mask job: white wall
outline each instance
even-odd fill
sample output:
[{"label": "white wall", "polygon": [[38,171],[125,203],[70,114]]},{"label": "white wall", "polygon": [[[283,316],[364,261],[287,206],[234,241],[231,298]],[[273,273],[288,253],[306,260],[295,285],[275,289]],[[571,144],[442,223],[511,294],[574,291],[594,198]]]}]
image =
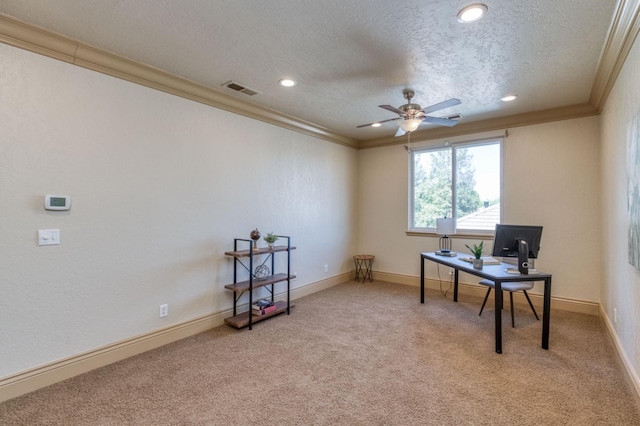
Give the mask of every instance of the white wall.
[{"label": "white wall", "polygon": [[[594,302],[599,301],[599,290],[601,245],[599,232],[600,210],[599,122],[597,116],[510,129],[504,148],[504,178],[503,206],[505,223],[540,225],[544,227],[540,255],[536,263],[537,268],[553,274],[552,296]],[[359,158],[359,251],[376,255],[376,270],[403,275],[420,276],[420,252],[437,250],[438,238],[409,236],[405,235],[408,225],[408,154],[402,145],[363,150]],[[454,238],[453,250],[466,251],[464,244],[474,240]],[[427,275],[437,279],[436,266],[427,262]],[[537,283],[534,292],[543,293],[542,285]],[[463,281],[476,282],[477,278],[467,277]]]},{"label": "white wall", "polygon": [[[640,81],[638,77],[640,70],[640,45],[635,43],[618,78],[601,115],[602,129],[602,146],[601,153],[603,168],[602,178],[603,242],[603,274],[601,294],[601,301],[604,310],[613,327],[627,358],[635,371],[636,381],[640,364],[640,272],[628,263],[627,175],[626,154],[627,128],[633,116],[640,113]],[[614,313],[617,309],[617,323]]]},{"label": "white wall", "polygon": [[[186,100],[0,44],[0,259],[0,378],[27,369],[171,325],[230,308],[233,298],[223,286],[232,281],[232,260],[223,253],[233,249],[233,237],[247,237],[253,228],[289,235],[298,249],[292,253],[293,271],[298,274],[294,289],[350,270],[355,249],[357,151]],[[43,209],[44,194],[70,194],[73,206],[69,212],[50,212]],[[61,246],[38,247],[36,230],[51,228],[61,229]],[[160,320],[157,307],[168,302],[170,317]]]}]

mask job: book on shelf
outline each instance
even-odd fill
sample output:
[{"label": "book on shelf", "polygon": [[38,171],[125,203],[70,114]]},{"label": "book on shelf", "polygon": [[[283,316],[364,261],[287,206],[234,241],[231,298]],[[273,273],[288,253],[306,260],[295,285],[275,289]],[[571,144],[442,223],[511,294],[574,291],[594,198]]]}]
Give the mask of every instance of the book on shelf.
[{"label": "book on shelf", "polygon": [[261,310],[269,307],[274,305],[276,303],[268,299],[262,299],[257,301],[252,304],[252,309],[257,310]]},{"label": "book on shelf", "polygon": [[253,315],[257,315],[259,316],[268,314],[274,312],[279,308],[274,304],[263,309],[257,310],[253,310]]}]

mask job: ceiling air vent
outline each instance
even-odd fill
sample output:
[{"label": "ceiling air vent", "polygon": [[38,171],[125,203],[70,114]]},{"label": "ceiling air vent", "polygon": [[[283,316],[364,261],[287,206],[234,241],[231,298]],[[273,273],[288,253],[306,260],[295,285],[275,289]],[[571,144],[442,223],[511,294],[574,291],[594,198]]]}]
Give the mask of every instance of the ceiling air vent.
[{"label": "ceiling air vent", "polygon": [[236,82],[232,81],[229,81],[223,84],[222,85],[222,86],[249,96],[253,96],[260,93],[260,92],[257,91],[246,87]]}]

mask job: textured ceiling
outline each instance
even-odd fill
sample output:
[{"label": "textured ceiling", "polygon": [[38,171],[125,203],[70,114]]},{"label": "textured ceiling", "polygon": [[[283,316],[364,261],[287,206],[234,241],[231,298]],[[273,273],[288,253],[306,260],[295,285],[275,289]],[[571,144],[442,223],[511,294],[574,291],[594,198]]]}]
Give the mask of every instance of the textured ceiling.
[{"label": "textured ceiling", "polygon": [[[474,1],[445,0],[399,1],[377,0],[266,0],[22,0],[0,0],[0,13],[133,60],[309,122],[359,141],[394,135],[398,122],[385,123],[382,127],[356,129],[357,125],[396,117],[392,112],[376,107],[381,104],[403,105],[402,89],[409,87],[416,91],[415,101],[424,107],[455,96],[463,103],[432,115],[463,114],[463,123],[534,111],[588,103],[598,63],[615,7],[616,0],[485,0],[489,12],[481,21],[463,25],[456,20],[457,10]],[[220,86],[231,79],[261,93],[251,98]],[[276,84],[283,77],[295,78],[299,85],[287,89]],[[500,101],[501,96],[515,92],[519,99],[508,104]],[[420,129],[428,130],[433,126],[423,124]]]}]

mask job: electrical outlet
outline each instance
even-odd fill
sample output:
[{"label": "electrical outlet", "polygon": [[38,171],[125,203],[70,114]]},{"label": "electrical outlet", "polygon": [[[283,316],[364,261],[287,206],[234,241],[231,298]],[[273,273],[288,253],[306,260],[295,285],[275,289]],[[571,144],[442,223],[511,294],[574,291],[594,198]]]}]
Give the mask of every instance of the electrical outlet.
[{"label": "electrical outlet", "polygon": [[159,306],[159,317],[162,318],[167,317],[168,315],[168,304],[163,304]]},{"label": "electrical outlet", "polygon": [[328,265],[324,265],[324,272],[327,273],[328,273]]}]

